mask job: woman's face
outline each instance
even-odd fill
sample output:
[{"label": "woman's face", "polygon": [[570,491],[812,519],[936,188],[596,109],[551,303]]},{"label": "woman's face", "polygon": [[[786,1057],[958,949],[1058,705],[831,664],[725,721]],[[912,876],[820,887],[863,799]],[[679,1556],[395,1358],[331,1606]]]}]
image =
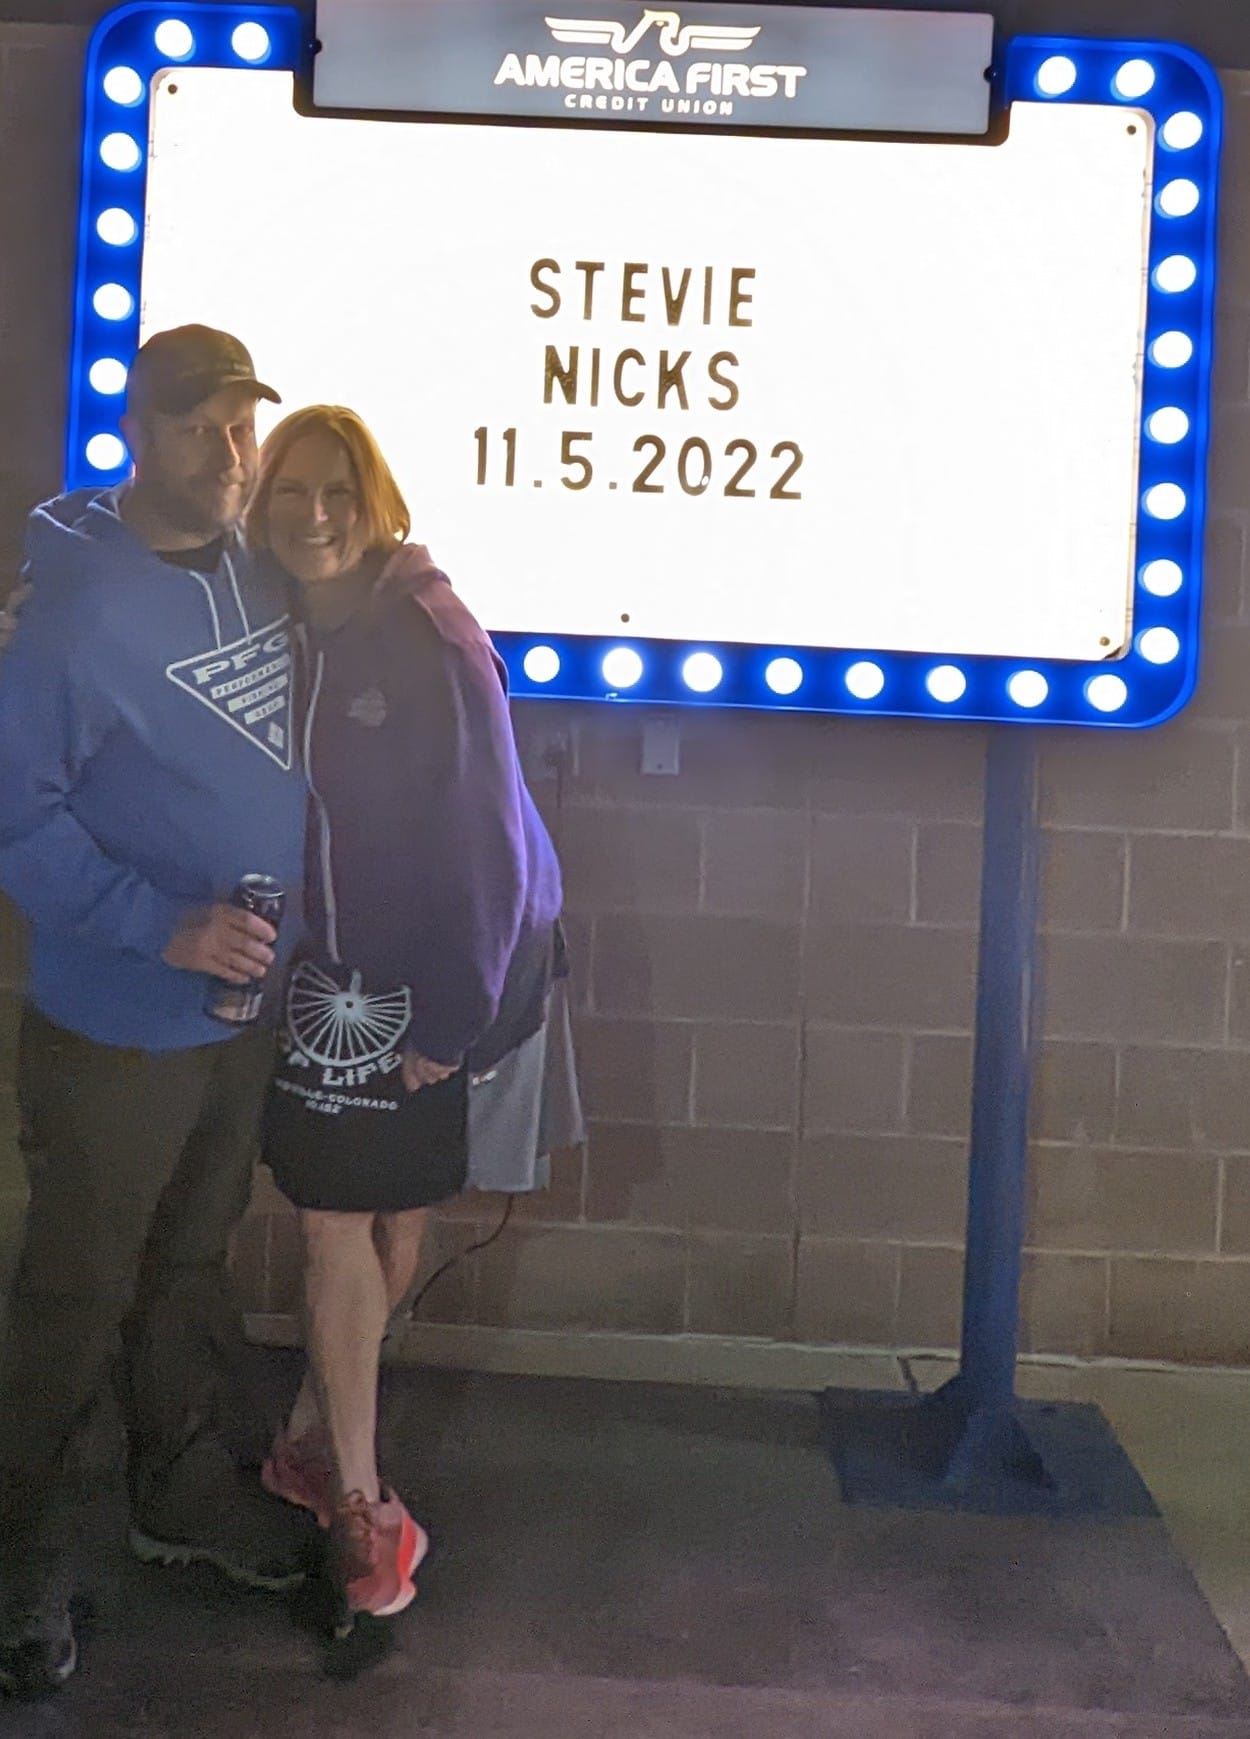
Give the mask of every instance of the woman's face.
[{"label": "woman's face", "polygon": [[279,467],[270,492],[267,529],[271,551],[284,568],[301,583],[311,584],[334,579],[355,569],[365,553],[360,524],[359,492],[347,449],[337,436],[318,430],[300,438],[289,449]]}]

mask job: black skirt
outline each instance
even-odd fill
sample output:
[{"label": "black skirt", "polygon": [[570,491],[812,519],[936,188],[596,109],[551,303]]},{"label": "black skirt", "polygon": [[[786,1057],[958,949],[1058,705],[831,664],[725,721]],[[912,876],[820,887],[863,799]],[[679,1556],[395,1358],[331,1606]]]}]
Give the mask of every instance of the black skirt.
[{"label": "black skirt", "polygon": [[343,1212],[396,1212],[428,1206],[460,1193],[466,1178],[468,1075],[464,1068],[442,1083],[410,1092],[403,1087],[401,1046],[409,1000],[403,988],[370,995],[356,973],[306,960],[295,967],[288,988],[286,1016],[279,1038],[279,1058],[266,1106],[262,1154],[281,1190],[297,1208]]},{"label": "black skirt", "polygon": [[380,1114],[340,1108],[338,1116],[301,1117],[299,1130],[290,1129],[290,1108],[282,1103],[277,1083],[271,1090],[263,1156],[283,1194],[298,1208],[346,1212],[395,1212],[428,1206],[449,1199],[464,1190],[467,1164],[466,1141],[467,1077],[464,1069],[447,1081],[405,1095],[387,1116],[385,1128],[379,1128]]}]

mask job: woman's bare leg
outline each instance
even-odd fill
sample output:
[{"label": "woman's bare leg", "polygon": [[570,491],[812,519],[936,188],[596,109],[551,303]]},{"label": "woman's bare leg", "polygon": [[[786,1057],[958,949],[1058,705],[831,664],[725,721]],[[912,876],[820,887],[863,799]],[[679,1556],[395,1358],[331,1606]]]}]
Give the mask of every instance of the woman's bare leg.
[{"label": "woman's bare leg", "polygon": [[[385,1282],[388,1319],[401,1303],[411,1287],[416,1275],[428,1211],[423,1208],[373,1216],[372,1237]],[[311,1367],[306,1367],[301,1387],[291,1412],[287,1427],[288,1438],[293,1441],[321,1427],[321,1414]]]},{"label": "woman's bare leg", "polygon": [[421,1208],[392,1213],[378,1214],[374,1221],[374,1241],[386,1280],[389,1313],[394,1313],[410,1290],[416,1277],[429,1210]]},{"label": "woman's bare leg", "polygon": [[308,1355],[320,1416],[328,1435],[342,1493],[360,1491],[371,1504],[379,1500],[376,1446],[378,1359],[389,1312],[386,1280],[373,1235],[373,1215],[361,1213],[336,1213],[305,1210],[300,1214],[304,1246],[305,1317]]},{"label": "woman's bare leg", "polygon": [[286,1433],[289,1440],[293,1442],[313,1431],[321,1429],[321,1415],[310,1365],[306,1363],[301,1386],[288,1418]]}]

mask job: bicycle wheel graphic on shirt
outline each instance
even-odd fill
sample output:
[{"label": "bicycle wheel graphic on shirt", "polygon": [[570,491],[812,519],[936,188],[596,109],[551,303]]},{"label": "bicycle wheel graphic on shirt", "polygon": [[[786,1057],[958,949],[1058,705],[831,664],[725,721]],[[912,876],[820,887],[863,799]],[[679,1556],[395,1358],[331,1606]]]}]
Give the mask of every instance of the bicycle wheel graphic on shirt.
[{"label": "bicycle wheel graphic on shirt", "polygon": [[287,995],[287,1021],[296,1043],[315,1062],[329,1066],[353,1065],[375,1060],[392,1051],[409,1024],[412,998],[407,987],[370,995],[363,990],[360,972],[353,972],[346,988],[310,961],[304,961],[293,972]]}]

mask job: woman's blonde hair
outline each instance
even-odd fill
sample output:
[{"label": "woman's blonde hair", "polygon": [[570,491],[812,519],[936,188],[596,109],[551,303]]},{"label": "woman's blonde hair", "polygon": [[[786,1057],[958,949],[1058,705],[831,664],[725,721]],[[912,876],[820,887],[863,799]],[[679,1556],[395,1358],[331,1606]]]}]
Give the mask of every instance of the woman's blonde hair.
[{"label": "woman's blonde hair", "polygon": [[361,534],[367,550],[405,542],[411,529],[411,517],[402,494],[373,434],[360,416],[349,408],[332,405],[312,405],[288,414],[271,432],[261,448],[256,487],[243,519],[251,548],[267,550],[270,498],[275,480],[291,448],[306,436],[322,432],[336,438],[345,446],[354,475],[359,496]]}]

